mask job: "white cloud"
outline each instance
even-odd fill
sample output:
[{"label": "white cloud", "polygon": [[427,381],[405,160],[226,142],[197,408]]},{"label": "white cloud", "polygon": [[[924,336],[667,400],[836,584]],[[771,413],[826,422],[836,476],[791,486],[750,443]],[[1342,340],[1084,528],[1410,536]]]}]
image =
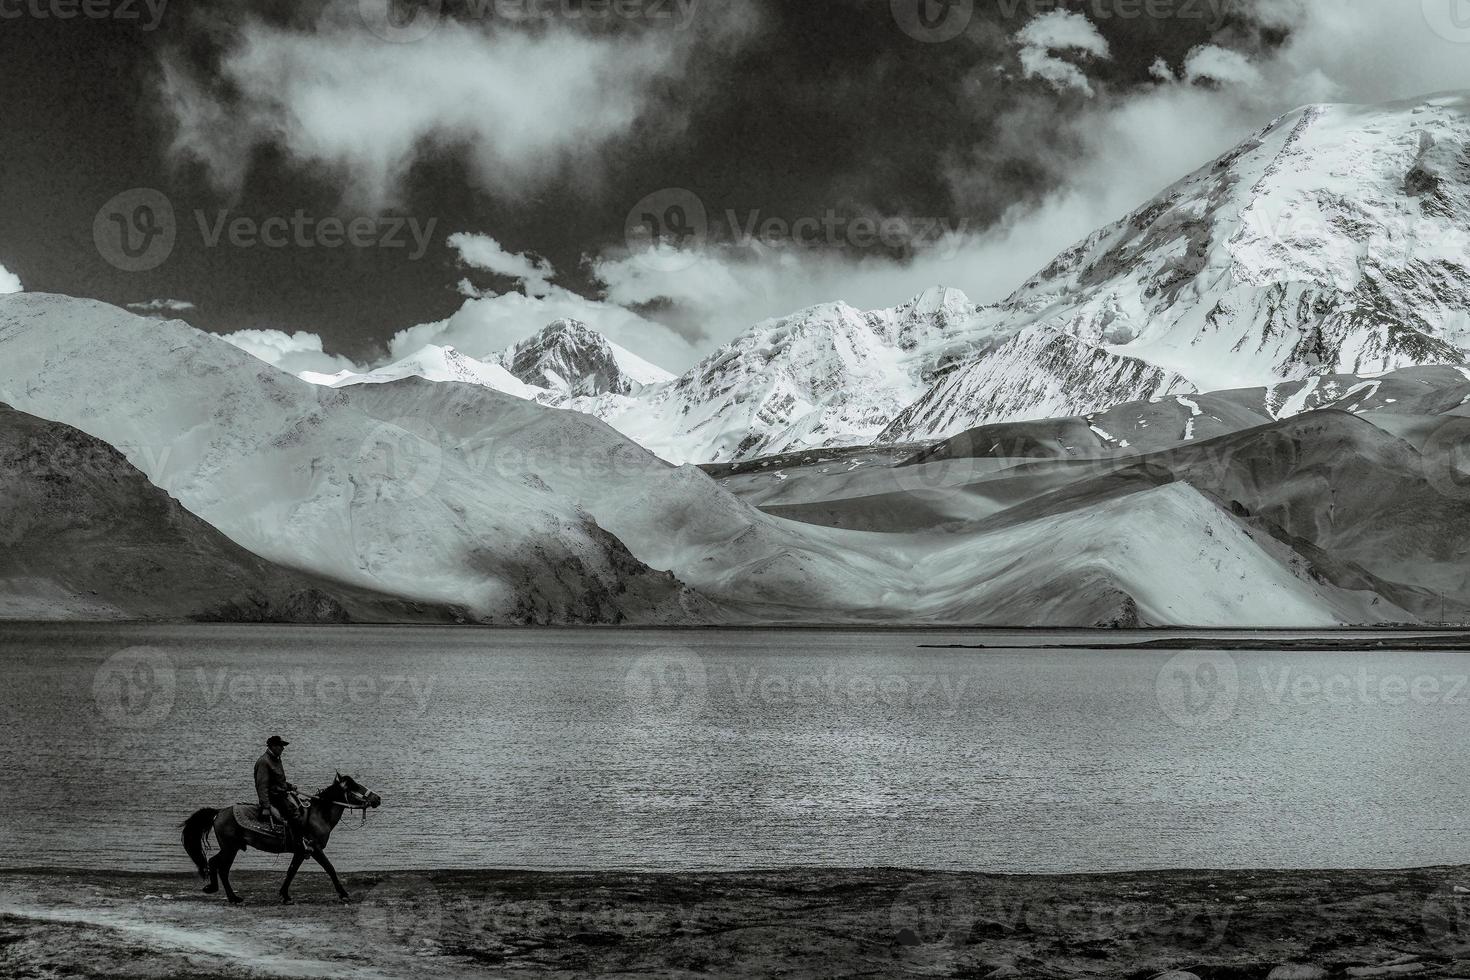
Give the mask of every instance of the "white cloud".
[{"label": "white cloud", "polygon": [[1105,59],[1110,56],[1109,45],[1085,15],[1059,9],[1037,17],[1026,24],[1014,39],[1021,45],[1019,56],[1025,78],[1039,77],[1048,81],[1059,91],[1074,89],[1092,97],[1095,93],[1086,75],[1078,65],[1059,56],[1064,53],[1085,58],[1092,57]]},{"label": "white cloud", "polygon": [[1150,73],[1153,78],[1160,81],[1172,81],[1176,80],[1176,76],[1166,60],[1162,57],[1157,57],[1150,67]]},{"label": "white cloud", "polygon": [[589,299],[559,287],[552,287],[544,297],[530,297],[517,293],[468,299],[457,312],[445,320],[417,325],[397,333],[390,343],[390,360],[402,359],[429,344],[452,346],[476,358],[486,358],[532,335],[556,319],[578,319],[649,362],[677,371],[694,362],[700,352],[671,329],[616,304]]},{"label": "white cloud", "polygon": [[[539,257],[506,251],[493,237],[482,234],[456,233],[447,238],[447,244],[458,252],[464,264],[515,280],[529,296],[542,297],[551,291],[550,280],[556,276],[555,270],[549,262]],[[480,295],[466,281],[461,283],[461,291],[469,295]]]},{"label": "white cloud", "polygon": [[1258,84],[1261,80],[1261,72],[1245,55],[1239,52],[1213,45],[1202,45],[1191,50],[1186,57],[1184,65],[1184,77],[1186,81],[1195,82],[1207,79],[1218,83],[1244,85]]},{"label": "white cloud", "polygon": [[[449,152],[465,157],[483,190],[514,199],[569,170],[594,183],[605,144],[627,135],[656,102],[661,122],[675,129],[682,114],[669,91],[688,97],[700,81],[684,77],[693,53],[718,39],[724,47],[753,27],[752,8],[744,1],[701,12],[684,31],[665,26],[636,31],[594,33],[560,18],[523,31],[497,21],[473,24],[446,18],[428,36],[411,43],[386,43],[371,32],[359,15],[359,0],[330,0],[313,30],[285,29],[248,17],[233,33],[233,43],[220,57],[217,79],[203,80],[176,54],[163,61],[162,93],[177,125],[172,149],[179,156],[202,161],[221,190],[240,187],[254,146],[276,143],[299,163],[325,167],[345,180],[345,197],[365,207],[382,208],[397,202],[400,185],[414,163],[426,155]],[[639,138],[655,138],[658,129],[644,125]]]},{"label": "white cloud", "polygon": [[[908,263],[876,254],[855,258],[817,249],[736,249],[709,247],[666,273],[667,261],[642,262],[623,252],[598,257],[593,268],[608,285],[608,301],[643,305],[661,297],[668,302],[657,315],[707,334],[697,345],[703,353],[764,318],[782,315],[814,303],[843,300],[861,308],[892,307],[931,285],[956,286],[978,302],[998,301],[1065,249],[1145,202],[1169,185],[1231,148],[1279,114],[1309,102],[1331,100],[1375,102],[1470,86],[1470,61],[1463,48],[1432,35],[1422,20],[1364,0],[1332,8],[1269,0],[1262,12],[1278,25],[1291,28],[1287,45],[1271,53],[1249,55],[1216,48],[1195,53],[1195,75],[1227,83],[1205,87],[1177,77],[1162,63],[1154,73],[1160,84],[1125,95],[1107,92],[1090,102],[1066,125],[1078,150],[1064,158],[1037,161],[1058,173],[1059,185],[1038,203],[1016,206],[990,229],[953,238],[944,247],[921,251]],[[1025,113],[1055,113],[1055,105],[1039,100],[1008,125],[1019,133],[1042,121]],[[957,186],[968,179],[983,187],[990,175],[978,168],[951,174]]]},{"label": "white cloud", "polygon": [[156,298],[145,302],[128,304],[127,308],[135,312],[146,315],[171,314],[186,312],[196,308],[194,303],[175,299],[163,298]]},{"label": "white cloud", "polygon": [[23,291],[23,286],[18,276],[11,272],[2,265],[0,265],[0,294],[6,294],[19,292]]},{"label": "white cloud", "polygon": [[[903,263],[875,251],[858,257],[821,248],[707,247],[681,263],[643,262],[623,249],[592,258],[592,268],[608,287],[604,300],[591,300],[551,285],[543,298],[518,295],[472,298],[448,320],[413,327],[394,337],[394,358],[432,342],[451,344],[479,357],[504,348],[562,316],[580,318],[651,361],[678,372],[750,325],[815,303],[843,300],[861,308],[893,307],[933,284],[959,287],[978,302],[996,302],[1074,243],[1139,206],[1165,187],[1227,150],[1282,112],[1309,102],[1331,100],[1375,102],[1470,86],[1470,62],[1463,47],[1434,35],[1422,20],[1371,0],[1351,0],[1329,7],[1286,0],[1262,0],[1259,13],[1272,24],[1289,28],[1287,44],[1273,51],[1227,52],[1222,48],[1196,54],[1194,74],[1223,84],[1199,85],[1166,69],[1153,72],[1159,84],[1124,94],[1103,90],[1066,124],[1076,150],[1064,158],[1035,160],[1055,172],[1059,183],[1040,203],[1018,205],[985,232],[957,235]],[[1007,124],[1008,131],[1024,133],[1043,122],[1037,114],[1058,112],[1054,100],[1037,100]],[[991,176],[977,168],[950,175],[957,188],[967,180],[982,185]],[[1035,36],[1046,43],[1062,35]]]},{"label": "white cloud", "polygon": [[359,365],[344,357],[324,352],[322,339],[318,335],[307,332],[288,333],[274,329],[252,329],[219,336],[221,339],[276,367],[294,374],[307,370],[331,375],[342,370],[360,371]]}]

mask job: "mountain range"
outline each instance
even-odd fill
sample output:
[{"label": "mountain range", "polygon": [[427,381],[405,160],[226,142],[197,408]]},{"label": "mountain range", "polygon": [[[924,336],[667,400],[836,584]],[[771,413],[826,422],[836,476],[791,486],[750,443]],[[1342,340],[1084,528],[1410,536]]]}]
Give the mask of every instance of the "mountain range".
[{"label": "mountain range", "polygon": [[[1415,365],[1464,363],[1470,344],[1470,97],[1460,93],[1378,106],[1314,105],[1281,116],[1244,142],[1066,251],[1000,303],[980,308],[957,290],[935,287],[897,308],[864,312],[836,302],[756,325],[673,379],[578,324],[555,323],[509,352],[489,352],[480,361],[508,368],[521,357],[514,379],[486,380],[491,388],[597,416],[670,462],[720,463],[804,449],[939,440],[978,424],[1076,414],[1136,399],[1294,381],[1330,374],[1372,374]],[[436,358],[433,348],[380,373],[334,378],[336,384],[416,373],[411,362]]]},{"label": "mountain range", "polygon": [[[292,376],[182,322],[140,318],[98,302],[28,292],[0,297],[0,436],[12,532],[8,565],[0,567],[0,616],[138,618],[420,619],[501,624],[882,623],[1042,626],[1309,626],[1418,622],[1470,612],[1470,541],[1461,529],[1470,483],[1462,448],[1470,437],[1470,266],[1470,102],[1452,94],[1383,107],[1317,106],[1295,111],[1059,257],[1000,304],[980,308],[955,289],[934,288],[895,308],[865,312],[834,302],[757,325],[675,378],[575,321],[557,321],[507,350],[471,353],[434,346],[370,372]],[[77,475],[44,459],[79,445],[106,465]],[[98,557],[86,575],[68,573],[83,549]]]}]

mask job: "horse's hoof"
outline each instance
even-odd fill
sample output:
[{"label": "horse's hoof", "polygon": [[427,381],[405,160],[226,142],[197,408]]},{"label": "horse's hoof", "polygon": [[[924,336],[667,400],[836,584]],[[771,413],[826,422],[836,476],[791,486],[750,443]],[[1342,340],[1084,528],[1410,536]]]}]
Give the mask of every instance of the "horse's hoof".
[{"label": "horse's hoof", "polygon": [[352,900],[350,896],[346,894],[342,894],[338,896],[338,900],[339,904],[350,904]]},{"label": "horse's hoof", "polygon": [[232,897],[227,900],[232,905],[240,906],[245,904],[245,900],[240,897]]},{"label": "horse's hoof", "polygon": [[281,898],[281,905],[294,905],[294,900],[290,896],[284,895]]},{"label": "horse's hoof", "polygon": [[217,884],[207,884],[202,889],[203,893],[208,894],[213,894],[217,893],[219,889]]}]

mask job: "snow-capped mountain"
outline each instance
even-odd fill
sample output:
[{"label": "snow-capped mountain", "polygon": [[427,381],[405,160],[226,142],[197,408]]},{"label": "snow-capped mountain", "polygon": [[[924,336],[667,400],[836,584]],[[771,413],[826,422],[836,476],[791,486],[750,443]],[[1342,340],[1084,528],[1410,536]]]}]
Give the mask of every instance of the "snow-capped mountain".
[{"label": "snow-capped mountain", "polygon": [[[1172,186],[1131,214],[1066,251],[1003,302],[980,313],[1003,336],[1042,330],[1068,335],[1083,344],[1065,366],[1054,357],[1044,373],[1060,379],[1090,375],[1097,348],[1150,365],[1173,380],[1170,390],[1219,390],[1338,374],[1370,374],[1413,365],[1461,363],[1470,347],[1470,96],[1460,93],[1380,106],[1314,105],[1282,116],[1243,144]],[[1028,406],[1024,384],[1014,398],[996,398],[1017,366],[1011,357],[981,356],[960,368],[889,429],[890,439],[940,438],[981,422],[1041,417],[1065,404],[1068,413],[1103,409],[1120,391],[1077,392],[1069,403],[1051,384],[1041,384],[1042,402]],[[1056,353],[1050,342],[1020,340],[1019,345]]]},{"label": "snow-capped mountain", "polygon": [[957,290],[935,287],[897,308],[864,312],[842,303],[824,304],[758,324],[675,379],[574,321],[558,321],[510,350],[477,362],[437,347],[369,375],[302,376],[333,387],[410,376],[465,381],[595,416],[670,462],[727,462],[797,450],[941,439],[980,424],[1082,414],[1138,399],[1281,383],[1334,374],[1368,375],[1415,365],[1462,363],[1470,346],[1470,95],[1454,94],[1380,106],[1316,105],[1291,112],[1125,217],[1069,249],[1000,304],[979,309]]},{"label": "snow-capped mountain", "polygon": [[542,389],[525,383],[514,376],[500,364],[481,361],[468,356],[451,347],[427,345],[416,353],[386,366],[364,373],[344,371],[329,375],[309,371],[300,373],[300,379],[325,387],[340,388],[360,384],[384,384],[415,376],[434,382],[460,382],[474,384],[521,398],[532,399],[543,393]]},{"label": "snow-capped mountain", "polygon": [[764,321],[711,354],[674,381],[649,388],[632,397],[571,398],[559,404],[597,416],[667,460],[705,462],[732,461],[807,447],[859,445],[871,442],[899,412],[923,394],[945,368],[970,356],[995,338],[980,328],[975,306],[957,289],[935,288],[896,308],[864,312],[843,303],[822,304],[783,318]]},{"label": "snow-capped mountain", "polygon": [[1132,358],[1113,354],[1046,327],[1022,332],[996,350],[987,352],[939,380],[928,392],[896,416],[875,440],[880,443],[902,443],[941,438],[974,425],[976,419],[993,422],[1075,415],[1110,405],[1195,390],[1184,378]]},{"label": "snow-capped mountain", "polygon": [[553,322],[537,333],[499,355],[498,363],[522,383],[560,395],[591,396],[604,394],[633,395],[644,387],[673,380],[674,375],[638,357],[577,320],[563,319]]}]

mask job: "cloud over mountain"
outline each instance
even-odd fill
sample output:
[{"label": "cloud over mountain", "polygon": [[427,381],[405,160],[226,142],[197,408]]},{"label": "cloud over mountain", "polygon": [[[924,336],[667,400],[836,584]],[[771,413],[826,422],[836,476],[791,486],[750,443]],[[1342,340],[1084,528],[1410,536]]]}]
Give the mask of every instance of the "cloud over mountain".
[{"label": "cloud over mountain", "polygon": [[321,6],[317,19],[309,24],[271,22],[247,9],[226,32],[213,74],[202,74],[176,50],[163,57],[161,95],[176,127],[171,149],[178,157],[203,162],[217,187],[232,192],[242,185],[256,147],[276,146],[297,162],[345,180],[344,195],[361,206],[379,208],[400,201],[404,183],[417,160],[447,151],[463,159],[480,188],[499,198],[517,199],[570,170],[595,181],[602,149],[642,124],[645,138],[676,121],[666,91],[683,81],[697,55],[734,46],[755,20],[754,7],[741,1],[705,12],[682,26],[677,20],[636,23],[607,18],[607,29],[583,28],[581,19],[556,18],[520,23],[488,15],[504,8],[482,4],[482,18],[437,17],[419,32],[398,36],[374,20],[372,1],[334,0]]}]

